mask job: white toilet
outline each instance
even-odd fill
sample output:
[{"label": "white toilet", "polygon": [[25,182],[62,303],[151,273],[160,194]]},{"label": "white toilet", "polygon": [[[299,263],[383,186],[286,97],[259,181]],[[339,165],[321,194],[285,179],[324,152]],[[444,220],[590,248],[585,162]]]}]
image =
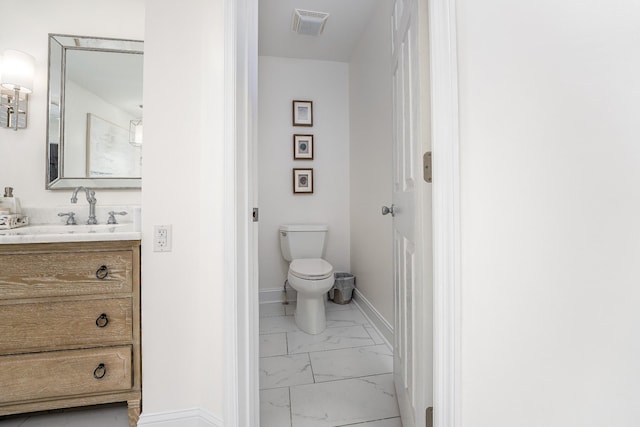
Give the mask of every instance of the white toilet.
[{"label": "white toilet", "polygon": [[310,334],[317,334],[323,331],[326,326],[325,308],[324,303],[326,294],[331,288],[335,282],[333,267],[330,263],[321,258],[324,250],[325,238],[329,227],[325,225],[280,225],[280,244],[283,257],[290,262],[288,274],[288,284],[297,291],[297,305],[295,313],[295,321],[298,327],[303,331]]}]

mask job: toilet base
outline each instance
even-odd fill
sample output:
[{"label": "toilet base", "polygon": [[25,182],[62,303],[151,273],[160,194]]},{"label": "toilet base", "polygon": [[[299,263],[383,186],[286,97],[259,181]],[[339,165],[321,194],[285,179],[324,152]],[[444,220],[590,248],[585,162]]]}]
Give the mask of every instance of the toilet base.
[{"label": "toilet base", "polygon": [[324,294],[310,298],[305,296],[298,292],[297,299],[297,304],[294,317],[296,325],[304,332],[314,335],[323,332],[326,327],[326,320],[324,299]]}]

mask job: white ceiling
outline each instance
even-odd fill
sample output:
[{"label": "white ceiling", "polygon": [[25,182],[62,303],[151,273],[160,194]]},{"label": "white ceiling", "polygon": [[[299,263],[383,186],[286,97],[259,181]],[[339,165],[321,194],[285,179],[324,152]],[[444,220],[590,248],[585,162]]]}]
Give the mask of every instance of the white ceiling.
[{"label": "white ceiling", "polygon": [[[259,0],[259,55],[348,62],[355,45],[360,38],[377,5],[379,0]],[[323,35],[315,37],[296,34],[291,31],[291,19],[295,8],[330,13]]]}]

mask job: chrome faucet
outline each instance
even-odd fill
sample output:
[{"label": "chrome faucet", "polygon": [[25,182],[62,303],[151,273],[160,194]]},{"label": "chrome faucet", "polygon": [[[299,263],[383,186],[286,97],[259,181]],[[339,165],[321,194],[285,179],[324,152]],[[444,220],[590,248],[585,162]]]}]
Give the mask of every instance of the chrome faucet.
[{"label": "chrome faucet", "polygon": [[95,208],[97,200],[95,197],[95,191],[85,187],[81,186],[76,188],[73,192],[71,199],[71,203],[77,203],[77,194],[79,190],[84,190],[86,195],[87,201],[89,204],[89,217],[87,220],[87,224],[92,225],[97,223],[95,212]]}]

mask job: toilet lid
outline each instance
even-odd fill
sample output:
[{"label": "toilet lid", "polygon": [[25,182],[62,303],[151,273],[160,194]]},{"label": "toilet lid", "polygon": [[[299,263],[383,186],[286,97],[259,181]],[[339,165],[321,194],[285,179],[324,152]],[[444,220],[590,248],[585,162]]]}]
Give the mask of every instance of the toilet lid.
[{"label": "toilet lid", "polygon": [[305,279],[306,278],[314,280],[323,279],[329,277],[333,274],[333,269],[332,265],[323,259],[296,259],[291,262],[289,269],[290,272],[297,277]]}]

